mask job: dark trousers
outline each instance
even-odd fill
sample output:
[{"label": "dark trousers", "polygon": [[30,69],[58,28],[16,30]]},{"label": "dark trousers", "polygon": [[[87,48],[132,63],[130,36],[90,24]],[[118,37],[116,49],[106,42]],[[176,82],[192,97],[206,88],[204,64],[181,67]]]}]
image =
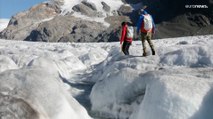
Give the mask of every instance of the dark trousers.
[{"label": "dark trousers", "polygon": [[122,46],[122,50],[125,55],[129,55],[129,48],[131,44],[131,42],[125,41],[124,41]]}]

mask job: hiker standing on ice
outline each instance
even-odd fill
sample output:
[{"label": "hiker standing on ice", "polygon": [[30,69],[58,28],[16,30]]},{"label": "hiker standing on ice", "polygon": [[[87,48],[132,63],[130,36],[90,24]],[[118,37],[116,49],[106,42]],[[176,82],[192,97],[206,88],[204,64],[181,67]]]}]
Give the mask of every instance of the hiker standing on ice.
[{"label": "hiker standing on ice", "polygon": [[120,39],[120,43],[122,46],[122,50],[125,55],[129,55],[129,48],[132,42],[133,37],[134,33],[134,31],[133,27],[127,24],[127,22],[123,22],[121,23],[122,29],[121,38]]},{"label": "hiker standing on ice", "polygon": [[155,55],[155,51],[154,46],[151,40],[152,37],[155,32],[155,26],[152,16],[146,12],[146,11],[142,9],[140,13],[141,14],[138,21],[137,26],[137,33],[139,36],[139,31],[140,29],[142,43],[143,51],[143,56],[147,56],[146,49],[145,40],[146,42],[146,39],[149,44],[152,51],[152,55]]}]

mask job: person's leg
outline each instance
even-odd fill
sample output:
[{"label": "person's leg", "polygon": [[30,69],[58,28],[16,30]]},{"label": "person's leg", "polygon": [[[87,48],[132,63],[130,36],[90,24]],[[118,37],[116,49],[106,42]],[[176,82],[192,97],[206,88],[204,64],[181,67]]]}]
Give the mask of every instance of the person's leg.
[{"label": "person's leg", "polygon": [[145,43],[146,37],[146,33],[141,33],[141,38],[143,51],[143,56],[146,56],[146,47]]},{"label": "person's leg", "polygon": [[126,50],[127,55],[129,55],[129,50],[131,43],[129,42],[127,42],[126,48],[125,52]]},{"label": "person's leg", "polygon": [[147,40],[152,51],[152,55],[156,55],[155,54],[154,46],[151,40],[152,36],[152,33],[151,32],[147,34]]},{"label": "person's leg", "polygon": [[128,45],[126,41],[124,41],[122,46],[122,50],[125,55],[128,55],[127,49],[127,45]]}]

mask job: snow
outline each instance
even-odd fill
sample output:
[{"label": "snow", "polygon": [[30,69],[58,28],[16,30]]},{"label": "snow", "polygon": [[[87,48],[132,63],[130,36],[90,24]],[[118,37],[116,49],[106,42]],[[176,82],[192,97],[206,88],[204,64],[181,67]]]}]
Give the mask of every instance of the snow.
[{"label": "snow", "polygon": [[[68,13],[74,12],[73,16],[74,15],[76,17],[81,18],[85,20],[92,21],[94,21],[102,23],[107,27],[111,26],[110,25],[109,23],[105,22],[105,20],[104,20],[107,16],[112,15],[112,12],[119,9],[121,5],[125,4],[120,0],[103,0],[105,1],[101,0],[63,0],[63,5],[61,7],[62,14],[64,15]],[[83,15],[80,13],[75,12],[72,10],[73,6],[74,6],[81,3],[82,1],[86,1],[90,3],[93,3],[96,7],[98,12],[104,13],[103,14],[104,17],[98,18],[100,17],[89,17],[85,15]],[[105,12],[102,7],[104,6],[100,3],[102,2],[106,2],[105,3],[110,6],[110,12]]]},{"label": "snow", "polygon": [[[143,119],[209,119],[213,118],[212,110],[213,104],[213,52],[212,48],[213,42],[213,35],[202,36],[186,37],[153,40],[156,51],[156,55],[152,56],[147,43],[148,57],[141,57],[142,53],[142,46],[140,41],[134,41],[130,48],[130,56],[125,56],[121,52],[119,42],[109,43],[48,43],[17,41],[0,39],[0,111],[4,118],[8,117],[13,118],[14,114],[18,117],[23,119],[40,117],[42,119],[85,119],[96,118]],[[10,110],[14,110],[11,114]]]},{"label": "snow", "polygon": [[[9,102],[8,108],[3,109],[2,113],[6,115],[6,113],[11,110],[14,110],[13,114],[20,118],[25,118],[29,115],[20,113],[20,110],[23,111],[27,109],[24,106],[24,104],[29,106],[34,113],[31,118],[39,117],[42,119],[68,119],[72,118],[77,119],[89,119],[89,116],[86,115],[87,113],[85,109],[81,106],[79,104],[73,97],[69,96],[68,92],[64,89],[61,82],[49,72],[46,72],[46,70],[41,68],[22,68],[24,69],[10,70],[6,71],[0,74],[0,79],[2,83],[0,84],[1,94],[1,98],[6,97],[10,99],[3,102],[1,100],[1,104],[4,103]],[[2,107],[7,106],[1,105]],[[13,115],[7,114],[11,116]],[[82,114],[83,116],[79,115]],[[1,116],[6,117],[8,116]],[[1,92],[4,91],[4,93]],[[20,102],[17,101],[20,100]]]},{"label": "snow", "polygon": [[89,2],[94,3],[97,7],[98,11],[102,11],[103,12],[102,6],[101,2],[104,2],[111,7],[111,11],[116,10],[118,10],[122,4],[125,4],[120,0],[103,0],[105,1],[101,0],[86,0]]},{"label": "snow", "polygon": [[74,6],[80,3],[81,3],[82,0],[63,0],[64,4],[61,8],[63,13],[71,12],[73,7]]},{"label": "snow", "polygon": [[9,19],[0,19],[0,32],[6,28],[9,22]]},{"label": "snow", "polygon": [[[185,119],[194,119],[207,117],[212,118],[213,114],[201,114],[205,111],[200,111],[204,106],[204,110],[208,110],[210,106],[213,106],[212,101],[213,73],[212,75],[213,69],[213,52],[211,47],[213,43],[212,36],[201,36],[197,37],[187,37],[171,39],[167,39],[155,41],[157,54],[156,56],[150,56],[146,58],[137,56],[141,54],[140,50],[141,44],[137,42],[132,45],[130,52],[133,56],[126,57],[121,55],[118,50],[113,50],[107,61],[105,61],[98,67],[92,80],[96,80],[90,96],[92,105],[92,109],[96,114],[98,116],[103,116],[111,118],[150,119],[174,119],[178,118]],[[208,112],[213,111],[212,109]]]},{"label": "snow", "polygon": [[[3,102],[13,103],[8,108],[16,110],[20,108],[20,106],[28,104],[28,108],[31,108],[37,114],[31,114],[42,119],[71,119],[69,118],[78,119],[91,119],[87,112],[71,95],[68,91],[69,88],[62,82],[61,78],[68,78],[70,71],[81,70],[87,67],[77,58],[70,52],[65,49],[60,49],[58,45],[49,45],[41,43],[33,43],[1,40],[0,42],[3,43],[0,47],[1,51],[0,63],[0,71],[2,71],[0,78],[1,82],[0,87],[0,97],[9,97],[15,100],[21,99],[23,100],[22,104],[10,102],[13,100],[7,100]],[[14,110],[14,114],[15,114],[21,118],[27,118],[26,115],[20,115],[22,114]],[[2,113],[6,115],[8,112],[8,110],[3,108]],[[1,106],[3,105],[2,99],[0,102]],[[21,110],[26,110],[26,108],[21,108]],[[58,55],[61,54],[62,56]]]},{"label": "snow", "polygon": [[83,1],[87,1],[87,2],[95,4],[96,8],[97,6],[97,11],[104,12],[102,8],[102,6],[101,2],[104,2],[111,7],[111,11],[119,9],[122,4],[125,4],[120,0],[103,0],[105,1],[101,0],[63,0],[64,2],[64,4],[61,8],[63,12],[70,12],[74,10],[72,10],[73,6],[74,6],[82,2]]},{"label": "snow", "polygon": [[89,17],[85,15],[83,15],[80,13],[75,12],[73,15],[78,18],[80,18],[84,20],[91,21],[93,21],[101,23],[105,26],[108,27],[111,25],[105,21],[105,17],[100,18],[98,17]]}]

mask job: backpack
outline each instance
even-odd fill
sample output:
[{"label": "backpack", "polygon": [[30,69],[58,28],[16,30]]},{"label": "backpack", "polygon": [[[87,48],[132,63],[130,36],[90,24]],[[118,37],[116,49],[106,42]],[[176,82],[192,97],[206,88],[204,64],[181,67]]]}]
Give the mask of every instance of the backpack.
[{"label": "backpack", "polygon": [[133,38],[134,36],[134,28],[131,26],[127,26],[127,38]]},{"label": "backpack", "polygon": [[144,17],[144,28],[146,31],[150,31],[153,27],[152,19],[150,15],[143,15]]}]

